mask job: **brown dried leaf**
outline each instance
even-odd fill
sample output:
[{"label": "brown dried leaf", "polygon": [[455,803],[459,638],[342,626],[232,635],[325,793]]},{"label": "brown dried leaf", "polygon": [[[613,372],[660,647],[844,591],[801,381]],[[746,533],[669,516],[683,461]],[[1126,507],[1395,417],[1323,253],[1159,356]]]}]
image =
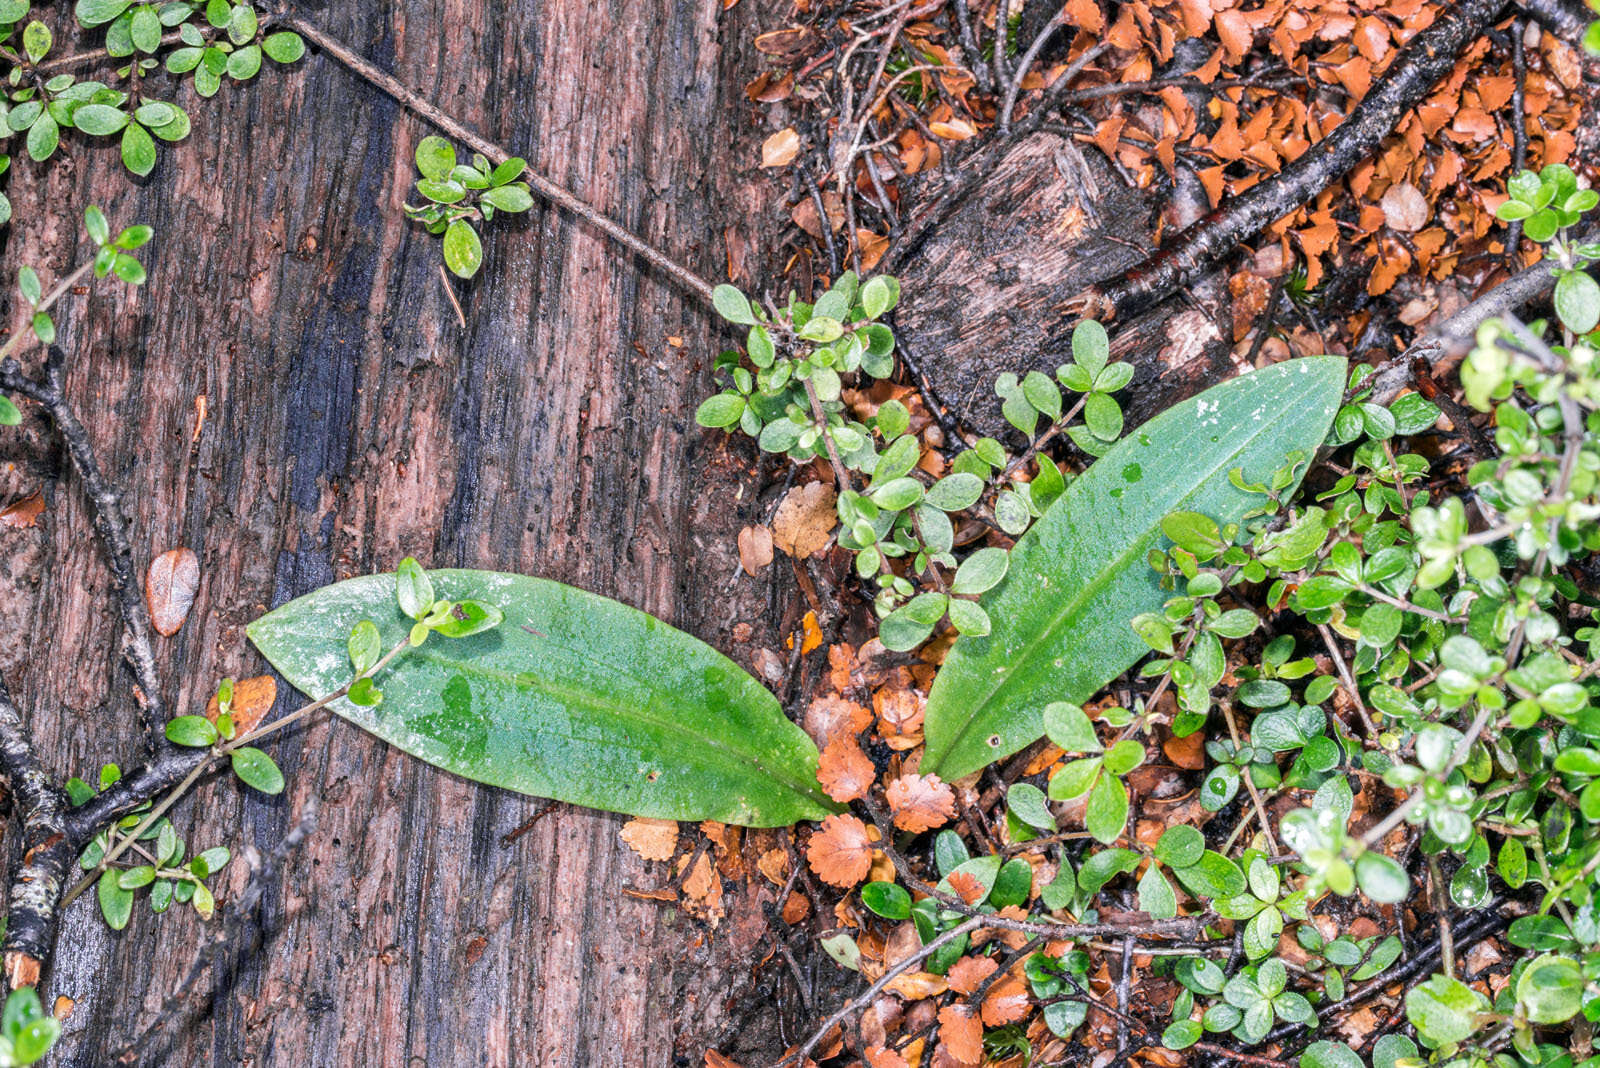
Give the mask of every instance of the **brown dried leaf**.
[{"label": "brown dried leaf", "polygon": [[162,636],[171,636],[181,628],[192,607],[199,583],[199,562],[195,553],[186,547],[166,551],[153,561],[147,574],[146,589],[147,605],[155,628]]},{"label": "brown dried leaf", "polygon": [[830,483],[818,481],[791,488],[778,507],[772,522],[773,540],[777,547],[792,557],[801,558],[810,556],[826,547],[837,520],[834,488]]},{"label": "brown dried leaf", "polygon": [[[277,694],[275,679],[271,676],[260,676],[235,681],[230,711],[237,734],[249,733],[259,723],[275,702]],[[214,693],[206,709],[205,715],[214,723],[220,714],[220,707]]]},{"label": "brown dried leaf", "polygon": [[801,724],[803,728],[819,746],[823,746],[836,737],[857,735],[872,723],[872,714],[859,704],[834,694],[828,694],[817,698],[810,703],[802,717]]},{"label": "brown dried leaf", "polygon": [[908,772],[889,784],[886,791],[886,798],[894,815],[894,823],[899,829],[917,833],[941,826],[954,818],[956,810],[954,791],[936,775],[920,775]]},{"label": "brown dried leaf", "polygon": [[948,140],[963,140],[977,136],[977,129],[965,119],[953,118],[947,121],[935,121],[928,124],[929,131],[938,137]]},{"label": "brown dried leaf", "polygon": [[40,492],[36,491],[13,503],[0,512],[0,526],[15,528],[28,528],[33,526],[44,509],[44,505]]},{"label": "brown dried leaf", "polygon": [[885,235],[880,235],[863,228],[856,228],[856,245],[860,255],[862,270],[867,271],[874,269],[882,259],[889,246],[889,238]]},{"label": "brown dried leaf", "polygon": [[825,883],[840,888],[850,888],[861,882],[866,876],[871,866],[872,848],[865,825],[857,817],[846,814],[836,814],[826,818],[817,832],[813,834],[807,848],[807,858],[811,868]]},{"label": "brown dried leaf", "polygon": [[809,914],[811,907],[809,899],[797,890],[792,890],[784,904],[781,913],[784,922],[792,926],[796,925]]},{"label": "brown dried leaf", "polygon": [[987,890],[981,881],[970,872],[954,871],[947,876],[946,881],[953,892],[969,905],[975,905],[986,896]]},{"label": "brown dried leaf", "polygon": [[1173,737],[1163,743],[1163,752],[1173,764],[1182,769],[1194,771],[1203,770],[1206,765],[1204,749],[1204,734],[1197,731],[1181,738]]},{"label": "brown dried leaf", "polygon": [[758,571],[770,564],[773,558],[773,540],[771,532],[766,526],[744,526],[737,538],[737,544],[741,566],[748,576],[754,577]]},{"label": "brown dried leaf", "polygon": [[847,737],[836,737],[825,746],[820,756],[816,777],[826,793],[834,800],[842,803],[861,798],[870,789],[876,777],[876,771],[871,761],[854,739]]},{"label": "brown dried leaf", "polygon": [[618,836],[644,860],[668,861],[676,852],[679,828],[675,820],[648,818],[633,818],[623,825]]}]

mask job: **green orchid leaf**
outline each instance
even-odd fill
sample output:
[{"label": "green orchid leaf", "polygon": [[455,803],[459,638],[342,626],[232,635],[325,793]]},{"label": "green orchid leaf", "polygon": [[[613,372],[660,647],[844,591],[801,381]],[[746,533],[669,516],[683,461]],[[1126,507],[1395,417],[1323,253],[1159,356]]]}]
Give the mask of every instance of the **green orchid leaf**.
[{"label": "green orchid leaf", "polygon": [[[698,640],[622,603],[550,581],[495,571],[441,570],[427,573],[434,595],[455,603],[474,602],[501,610],[505,622],[492,630],[409,649],[378,676],[383,703],[361,708],[342,698],[330,706],[342,717],[416,757],[467,778],[541,797],[642,816],[775,827],[836,811],[815,780],[818,754],[810,739],[784,716],[776,698],[737,665]],[[396,601],[393,573],[349,579],[292,601],[249,624],[248,636],[278,671],[311,697],[335,692],[351,680],[347,635],[365,618],[377,624],[385,650],[399,645],[413,626]]]},{"label": "green orchid leaf", "polygon": [[993,624],[988,636],[964,635],[956,641],[932,688],[925,716],[927,747],[921,768],[951,781],[1025,747],[1045,732],[1043,709],[1055,700],[1083,703],[1149,650],[1130,624],[1137,614],[1159,610],[1166,597],[1145,557],[1162,542],[1161,520],[1175,511],[1196,511],[1224,523],[1237,522],[1264,499],[1233,487],[1228,472],[1241,467],[1248,479],[1265,479],[1297,453],[1308,457],[1323,441],[1342,395],[1346,362],[1337,356],[1290,360],[1228,381],[1164,412],[1114,446],[1065,490],[1013,549],[1008,575],[981,601]]}]

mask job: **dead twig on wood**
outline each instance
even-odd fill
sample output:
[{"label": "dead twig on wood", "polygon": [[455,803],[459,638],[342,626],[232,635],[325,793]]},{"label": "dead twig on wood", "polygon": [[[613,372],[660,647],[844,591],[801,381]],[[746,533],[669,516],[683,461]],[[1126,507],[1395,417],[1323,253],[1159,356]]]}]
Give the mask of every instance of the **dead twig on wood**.
[{"label": "dead twig on wood", "polygon": [[57,901],[77,852],[63,828],[67,802],[65,795],[42,765],[4,682],[0,679],[0,773],[9,788],[23,822],[23,864],[11,877],[4,950],[6,977],[11,988],[36,985],[53,942]]},{"label": "dead twig on wood", "polygon": [[[1374,402],[1385,405],[1406,385],[1412,381],[1412,365],[1419,360],[1435,365],[1468,347],[1479,326],[1490,319],[1503,316],[1548,295],[1554,288],[1559,261],[1546,259],[1525,269],[1434,326],[1398,356],[1383,363],[1367,383],[1372,389]],[[1600,225],[1592,225],[1573,238],[1579,244],[1600,241]]]},{"label": "dead twig on wood", "polygon": [[16,362],[8,357],[0,365],[0,386],[39,403],[56,427],[92,506],[93,523],[104,548],[115,600],[123,623],[122,654],[134,674],[141,725],[148,755],[171,749],[164,733],[167,717],[161,696],[151,635],[152,623],[133,564],[132,546],[118,491],[100,469],[86,430],[66,400],[62,380],[64,353],[57,347],[50,348],[42,382],[24,375]]},{"label": "dead twig on wood", "polygon": [[[353,73],[386,94],[421,118],[494,161],[502,161],[516,154],[478,134],[343,44],[298,15],[289,14],[278,20],[279,24],[294,30]],[[706,303],[711,301],[712,284],[692,269],[669,256],[549,178],[530,169],[521,175],[535,194],[580,218],[655,267]]]}]

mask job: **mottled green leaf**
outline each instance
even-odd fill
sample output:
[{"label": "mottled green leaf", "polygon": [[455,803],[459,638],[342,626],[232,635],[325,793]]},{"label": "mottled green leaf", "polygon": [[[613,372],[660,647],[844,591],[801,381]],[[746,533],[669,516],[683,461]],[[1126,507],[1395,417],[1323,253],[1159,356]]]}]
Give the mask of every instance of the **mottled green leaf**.
[{"label": "mottled green leaf", "polygon": [[1241,466],[1249,478],[1266,478],[1295,451],[1311,452],[1324,438],[1343,389],[1344,360],[1321,357],[1287,361],[1217,386],[1161,414],[1115,446],[1068,487],[1012,551],[1011,570],[983,602],[994,624],[990,636],[958,638],[935,682],[926,713],[927,748],[922,767],[949,779],[968,774],[1029,744],[1043,733],[1043,708],[1053,700],[1085,701],[1147,651],[1129,623],[1135,615],[1159,609],[1166,596],[1144,558],[1160,542],[1160,520],[1173,511],[1190,509],[1232,523],[1262,499],[1232,487],[1227,472]]},{"label": "mottled green leaf", "polygon": [[[644,816],[775,826],[820,817],[836,809],[816,783],[817,750],[801,730],[784,717],[776,699],[738,666],[700,641],[626,605],[550,581],[496,572],[441,570],[428,573],[438,598],[476,601],[502,609],[506,621],[493,631],[455,640],[430,639],[423,647],[409,650],[377,677],[386,699],[373,709],[338,700],[330,707],[348,720],[431,764],[481,782],[582,805]],[[333,693],[351,679],[346,638],[362,618],[377,623],[386,649],[401,643],[411,626],[395,599],[395,575],[365,576],[329,586],[278,608],[248,626],[249,638],[290,682],[311,696]]]}]

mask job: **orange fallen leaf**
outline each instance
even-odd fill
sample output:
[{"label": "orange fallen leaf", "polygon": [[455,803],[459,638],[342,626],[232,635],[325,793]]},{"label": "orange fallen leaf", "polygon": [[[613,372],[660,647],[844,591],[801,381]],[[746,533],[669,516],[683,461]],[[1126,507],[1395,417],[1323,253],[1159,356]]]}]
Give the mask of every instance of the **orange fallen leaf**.
[{"label": "orange fallen leaf", "polygon": [[867,709],[856,703],[835,694],[828,694],[817,698],[810,703],[802,717],[802,727],[820,747],[839,735],[853,736],[866,729],[872,722],[872,715]]},{"label": "orange fallen leaf", "polygon": [[956,812],[954,791],[936,775],[920,775],[908,772],[888,784],[886,798],[894,815],[894,823],[897,828],[915,833],[939,827],[954,818]]},{"label": "orange fallen leaf", "polygon": [[863,271],[870,271],[880,263],[889,246],[889,238],[885,235],[880,235],[862,228],[856,228],[856,242]]},{"label": "orange fallen leaf", "polygon": [[843,803],[865,796],[877,776],[872,762],[852,737],[836,737],[824,747],[819,760],[817,778],[826,793],[834,800]]},{"label": "orange fallen leaf", "polygon": [[[272,676],[258,676],[235,681],[230,712],[237,735],[247,733],[259,724],[276,700],[277,692],[275,680]],[[206,709],[205,715],[214,723],[220,714],[220,706],[214,693]]]},{"label": "orange fallen leaf", "polygon": [[940,1043],[951,1057],[963,1065],[977,1065],[983,1060],[983,1026],[971,1007],[963,1004],[946,1005],[938,1012]]},{"label": "orange fallen leaf", "polygon": [[619,831],[619,837],[643,859],[657,861],[670,860],[676,851],[679,829],[676,820],[641,818],[630,819]]},{"label": "orange fallen leaf", "polygon": [[[819,622],[815,611],[808,610],[802,618],[801,637],[801,655],[808,655],[820,646],[823,637]],[[787,643],[789,648],[793,648],[793,641],[792,636]]]},{"label": "orange fallen leaf", "polygon": [[1204,750],[1204,734],[1197,731],[1181,738],[1173,737],[1163,743],[1163,752],[1177,767],[1193,771],[1203,770],[1206,765]]},{"label": "orange fallen leaf", "polygon": [[1020,1020],[1029,1010],[1029,997],[1023,982],[1012,974],[993,985],[982,1003],[982,1021],[989,1026],[999,1026]]},{"label": "orange fallen leaf", "polygon": [[762,852],[757,862],[757,868],[763,876],[775,885],[782,886],[786,881],[789,870],[788,854],[785,850],[776,848]]},{"label": "orange fallen leaf", "polygon": [[778,506],[772,524],[774,545],[792,557],[799,558],[807,557],[825,548],[836,525],[835,492],[831,484],[819,481],[793,487]]},{"label": "orange fallen leaf", "polygon": [[1071,20],[1071,24],[1088,33],[1098,33],[1105,29],[1105,18],[1100,5],[1094,0],[1068,0],[1066,7]]},{"label": "orange fallen leaf", "polygon": [[951,966],[947,974],[947,978],[951,990],[964,995],[971,994],[991,975],[998,969],[998,963],[991,957],[963,956]]},{"label": "orange fallen leaf", "polygon": [[972,873],[963,871],[954,871],[945,879],[950,889],[968,905],[975,905],[986,896],[987,889],[981,881]]},{"label": "orange fallen leaf", "polygon": [[764,139],[762,150],[762,168],[773,168],[786,166],[796,158],[800,147],[800,139],[798,133],[790,126]]},{"label": "orange fallen leaf", "polygon": [[154,628],[163,636],[171,636],[181,628],[193,605],[199,582],[199,562],[195,553],[186,547],[167,551],[156,558],[149,567],[146,583],[146,599]]},{"label": "orange fallen leaf", "polygon": [[798,891],[791,891],[782,908],[781,915],[784,922],[792,926],[797,924],[809,914],[811,908],[809,899]]},{"label": "orange fallen leaf", "polygon": [[[690,902],[700,907],[701,914],[715,920],[723,916],[723,882],[710,856],[702,852],[681,883],[682,892]],[[689,858],[684,858],[685,865]]]},{"label": "orange fallen leaf", "polygon": [[910,1068],[910,1063],[899,1052],[880,1045],[867,1048],[865,1056],[869,1068]]},{"label": "orange fallen leaf", "polygon": [[812,835],[807,847],[807,858],[811,868],[825,883],[840,888],[850,888],[861,882],[866,876],[871,867],[872,847],[865,825],[857,817],[846,814],[836,814],[826,818],[817,832]]},{"label": "orange fallen leaf", "polygon": [[15,528],[28,528],[34,526],[44,507],[41,494],[37,490],[13,503],[0,512],[0,526]]},{"label": "orange fallen leaf", "polygon": [[1227,58],[1230,63],[1236,63],[1251,50],[1253,43],[1253,34],[1247,18],[1242,12],[1230,10],[1217,13],[1214,17],[1214,24],[1218,37],[1227,53]]}]

